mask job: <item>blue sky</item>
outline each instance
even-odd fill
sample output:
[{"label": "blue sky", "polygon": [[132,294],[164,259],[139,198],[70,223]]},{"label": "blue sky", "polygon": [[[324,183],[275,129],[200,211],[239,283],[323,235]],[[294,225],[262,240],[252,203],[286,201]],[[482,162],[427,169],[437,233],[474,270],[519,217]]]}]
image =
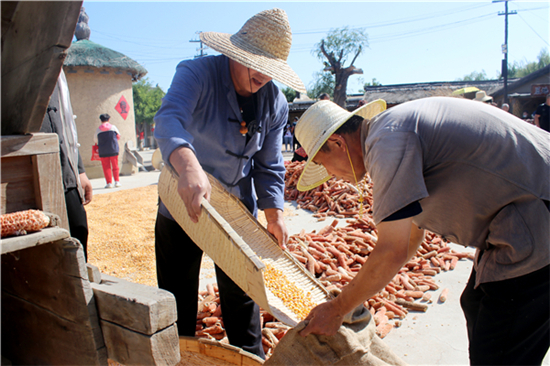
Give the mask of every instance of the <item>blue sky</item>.
[{"label": "blue sky", "polygon": [[[312,48],[332,29],[348,26],[352,28],[364,28],[369,37],[369,48],[356,60],[355,65],[363,70],[364,74],[352,76],[348,84],[348,93],[357,93],[363,84],[375,78],[382,85],[439,81],[453,81],[475,71],[484,71],[489,78],[497,78],[503,56],[501,47],[504,43],[505,17],[497,14],[504,11],[504,2],[479,1],[373,2],[369,1],[353,2],[190,2],[184,1],[162,2],[123,2],[84,1],[83,5],[88,15],[91,34],[90,40],[125,54],[143,65],[148,71],[147,76],[154,86],[158,84],[164,91],[168,90],[177,64],[198,54],[199,43],[189,42],[198,39],[198,31],[213,31],[234,34],[252,16],[260,11],[276,7],[286,10],[293,33],[293,42],[288,62],[308,88],[314,78],[314,74],[323,68],[322,62],[311,54]],[[509,62],[525,62],[536,61],[541,49],[549,49],[550,37],[549,23],[550,5],[549,1],[509,1],[508,11],[516,11],[517,15],[509,15],[508,36]],[[215,51],[207,49],[206,54],[215,55]]]}]

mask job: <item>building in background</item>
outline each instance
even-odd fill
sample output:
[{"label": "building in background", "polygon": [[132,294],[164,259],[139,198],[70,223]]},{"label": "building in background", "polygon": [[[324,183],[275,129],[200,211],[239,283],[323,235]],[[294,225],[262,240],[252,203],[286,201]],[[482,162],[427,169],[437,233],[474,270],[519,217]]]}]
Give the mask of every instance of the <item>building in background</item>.
[{"label": "building in background", "polygon": [[108,113],[111,117],[111,123],[117,127],[121,134],[120,145],[119,163],[121,175],[129,175],[138,172],[138,167],[131,162],[134,161],[127,150],[136,148],[136,132],[132,86],[132,82],[136,81],[147,74],[147,70],[137,62],[121,53],[100,45],[89,40],[90,30],[87,24],[89,18],[82,7],[75,33],[76,41],[71,44],[63,66],[71,95],[73,111],[77,117],[76,121],[81,152],[88,178],[98,178],[103,177],[101,163],[97,161],[91,161],[91,152],[95,132],[100,123],[99,114]]}]

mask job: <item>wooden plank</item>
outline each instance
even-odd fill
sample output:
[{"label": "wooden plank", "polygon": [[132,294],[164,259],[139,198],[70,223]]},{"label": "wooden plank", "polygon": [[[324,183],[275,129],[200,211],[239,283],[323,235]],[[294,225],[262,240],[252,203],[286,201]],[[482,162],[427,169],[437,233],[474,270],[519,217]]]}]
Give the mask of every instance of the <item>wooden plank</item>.
[{"label": "wooden plank", "polygon": [[2,354],[16,365],[107,365],[107,350],[103,343],[97,344],[94,340],[89,324],[71,321],[37,305],[2,291],[2,313],[10,316],[2,316]]},{"label": "wooden plank", "polygon": [[95,266],[89,263],[86,264],[88,276],[89,281],[95,283],[100,284],[101,282],[101,274],[98,268]]},{"label": "wooden plank", "polygon": [[0,190],[0,212],[1,214],[29,209],[36,207],[33,178],[32,160],[31,156],[16,156],[1,159]]},{"label": "wooden plank", "polygon": [[4,254],[49,243],[70,237],[70,234],[67,230],[55,227],[50,228],[45,228],[40,231],[21,236],[17,236],[4,238],[0,241],[1,254]]},{"label": "wooden plank", "polygon": [[174,324],[177,319],[177,313],[175,297],[169,292],[156,287],[148,286],[127,281],[111,276],[101,274],[102,279],[101,284],[91,283],[93,290],[97,305],[100,318],[140,333],[147,335],[151,335],[162,329]]},{"label": "wooden plank", "polygon": [[32,303],[72,322],[91,324],[97,316],[97,311],[91,287],[87,277],[87,273],[82,246],[76,239],[68,238],[3,255],[1,257],[2,291]]},{"label": "wooden plank", "polygon": [[35,179],[35,192],[37,207],[44,211],[56,214],[61,219],[60,226],[65,229],[69,230],[69,225],[66,206],[59,153],[50,153],[52,154],[33,155],[33,164],[35,171],[34,177]]},{"label": "wooden plank", "polygon": [[176,325],[174,324],[152,335],[145,335],[106,321],[101,320],[101,325],[109,358],[124,365],[164,365],[169,366],[177,364],[180,360],[179,340]]},{"label": "wooden plank", "polygon": [[2,240],[2,244],[16,240],[33,242],[37,245],[39,245],[1,255],[2,313],[10,315],[2,317],[2,353],[15,364],[107,364],[107,357],[92,290],[87,279],[87,274],[82,246],[76,239],[68,238],[46,243],[36,244],[56,235],[68,235],[67,231],[57,228],[49,228],[41,232],[22,237]]},{"label": "wooden plank", "polygon": [[10,135],[1,137],[1,158],[17,156],[25,156],[41,154],[46,154],[59,152],[59,142],[57,134],[53,133],[43,133],[38,132],[28,135]]},{"label": "wooden plank", "polygon": [[2,71],[2,85],[1,92],[2,108],[1,117],[2,123],[1,127],[2,135],[21,134],[39,131],[43,117],[46,111],[47,105],[66,55],[66,49],[70,47],[79,14],[82,1],[33,2],[19,1],[16,5],[16,9],[10,9],[5,18],[2,11],[2,51],[1,55]]}]

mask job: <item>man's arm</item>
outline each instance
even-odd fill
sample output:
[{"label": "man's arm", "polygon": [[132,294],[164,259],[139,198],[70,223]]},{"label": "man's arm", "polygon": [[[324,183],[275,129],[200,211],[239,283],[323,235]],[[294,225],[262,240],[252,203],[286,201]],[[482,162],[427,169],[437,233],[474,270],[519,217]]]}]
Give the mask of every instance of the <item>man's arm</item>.
[{"label": "man's arm", "polygon": [[416,252],[424,237],[424,231],[412,223],[412,217],[405,219],[380,223],[377,227],[378,233],[378,240],[376,246],[369,256],[367,261],[352,281],[345,287],[336,299],[322,304],[313,309],[308,316],[309,324],[300,334],[306,337],[309,333],[324,335],[334,335],[342,323],[344,316],[384,288]]},{"label": "man's arm", "polygon": [[201,212],[201,203],[203,197],[210,201],[211,190],[211,186],[207,176],[191,148],[181,147],[174,150],[171,154],[169,159],[171,164],[179,175],[178,184],[178,193],[184,202],[190,217],[193,222],[197,223]]},{"label": "man's arm", "polygon": [[539,121],[540,115],[536,114],[535,113],[534,122],[537,127],[540,127],[540,123]]}]

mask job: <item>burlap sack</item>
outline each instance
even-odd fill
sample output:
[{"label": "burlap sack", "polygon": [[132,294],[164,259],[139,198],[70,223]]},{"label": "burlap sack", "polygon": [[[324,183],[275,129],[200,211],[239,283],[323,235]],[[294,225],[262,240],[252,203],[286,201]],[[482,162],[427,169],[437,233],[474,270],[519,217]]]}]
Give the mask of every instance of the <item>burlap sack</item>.
[{"label": "burlap sack", "polygon": [[306,337],[299,336],[299,332],[306,327],[306,322],[301,322],[294,328],[288,331],[275,348],[273,354],[264,364],[265,366],[286,365],[304,366],[309,365],[367,365],[371,366],[394,365],[407,365],[399,357],[392,352],[382,339],[377,336],[375,325],[370,313],[363,305],[345,317],[343,324],[334,336],[323,336],[310,334]]}]

